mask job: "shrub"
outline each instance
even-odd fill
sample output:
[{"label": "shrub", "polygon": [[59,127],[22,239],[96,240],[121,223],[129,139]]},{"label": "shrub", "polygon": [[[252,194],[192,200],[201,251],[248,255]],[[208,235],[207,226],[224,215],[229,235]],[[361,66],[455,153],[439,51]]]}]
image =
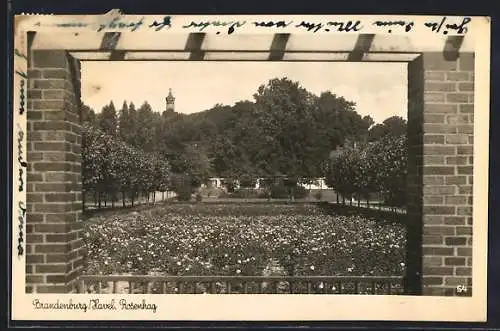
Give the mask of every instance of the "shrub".
[{"label": "shrub", "polygon": [[190,189],[188,190],[185,189],[175,193],[177,193],[177,200],[180,201],[190,201],[191,199],[191,191]]},{"label": "shrub", "polygon": [[309,193],[307,189],[302,186],[296,186],[295,189],[295,198],[303,199],[303,198],[307,197],[308,193]]},{"label": "shrub", "polygon": [[196,201],[197,202],[201,202],[202,200],[202,195],[199,193],[197,193],[195,197]]},{"label": "shrub", "polygon": [[240,186],[240,187],[245,188],[254,188],[256,183],[256,178],[253,177],[249,175],[244,175],[239,178]]},{"label": "shrub", "polygon": [[286,187],[283,185],[275,185],[271,187],[270,192],[271,197],[275,199],[280,199],[289,198],[289,193],[287,187]]},{"label": "shrub", "polygon": [[319,191],[314,194],[314,198],[318,200],[321,200],[323,196],[322,191]]},{"label": "shrub", "polygon": [[173,189],[174,191],[177,195],[177,200],[182,201],[189,201],[191,200],[191,196],[194,191],[190,178],[186,175],[176,175],[173,179]]},{"label": "shrub", "polygon": [[222,185],[226,188],[228,192],[234,192],[236,188],[236,181],[234,179],[230,178],[227,178],[223,180]]},{"label": "shrub", "polygon": [[295,198],[300,199],[302,199],[306,197],[308,193],[308,191],[302,186],[297,185],[293,186],[277,185],[273,185],[275,186],[272,186],[270,191],[271,195],[272,198],[279,199],[286,199],[291,197],[293,191],[293,193]]},{"label": "shrub", "polygon": [[258,198],[260,193],[260,191],[255,189],[238,189],[240,190],[236,190],[232,193],[230,195],[231,198]]}]

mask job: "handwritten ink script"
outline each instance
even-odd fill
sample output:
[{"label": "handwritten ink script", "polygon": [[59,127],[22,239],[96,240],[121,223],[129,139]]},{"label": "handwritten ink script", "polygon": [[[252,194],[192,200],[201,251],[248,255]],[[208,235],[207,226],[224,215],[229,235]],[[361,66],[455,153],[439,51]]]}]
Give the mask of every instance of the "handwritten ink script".
[{"label": "handwritten ink script", "polygon": [[[20,90],[21,94],[21,104],[20,108],[24,111],[24,80],[21,80],[21,86]],[[14,55],[24,60],[28,60],[27,59],[26,55],[25,55],[17,49],[14,50]],[[27,79],[28,78],[26,74],[26,73],[19,69],[17,69],[16,68],[15,73],[23,78]]]},{"label": "handwritten ink script", "polygon": [[[23,149],[23,145],[25,134],[23,130],[19,124],[17,124],[18,133],[17,136],[17,148],[18,154],[17,161],[19,166],[18,175],[18,191],[20,192],[24,191],[24,169],[28,166],[23,156],[24,152]],[[26,207],[25,202],[21,200],[18,203],[18,231],[19,229],[17,243],[18,257],[21,257],[24,253],[24,228],[26,213]],[[20,76],[19,95],[19,115],[22,116],[25,112],[25,87],[26,83],[25,81],[28,77],[23,69],[16,65],[15,74]],[[22,52],[17,47],[14,51],[16,61],[21,61],[21,63],[26,63],[28,57]]]},{"label": "handwritten ink script", "polygon": [[[417,26],[414,21],[401,19],[368,21],[358,20],[342,20],[318,22],[303,20],[299,20],[295,22],[290,20],[247,21],[231,20],[208,20],[184,22],[181,26],[182,29],[199,32],[211,31],[220,34],[223,32],[230,35],[248,26],[261,29],[276,29],[293,28],[313,33],[322,32],[361,32],[367,26],[379,29],[386,33],[408,33],[414,30]],[[124,30],[135,31],[143,29],[149,29],[153,31],[166,31],[173,27],[172,16],[164,16],[161,20],[156,19],[151,22],[146,22],[146,18],[142,16],[139,20],[131,21],[123,17],[115,17],[104,23],[99,23],[96,29],[98,32],[108,30]],[[451,18],[446,16],[431,20],[423,23],[421,27],[436,33],[441,33],[445,35],[454,32],[459,35],[468,33],[468,26],[471,21],[471,17]],[[89,27],[92,26],[84,22],[73,22],[69,23],[61,23],[55,25],[61,28]],[[40,25],[40,22],[34,25]]]},{"label": "handwritten ink script", "polygon": [[154,31],[159,31],[165,28],[165,29],[169,29],[171,26],[171,17],[169,16],[165,16],[161,22],[155,20],[154,22],[149,25],[149,28],[153,28],[156,30]]},{"label": "handwritten ink script", "polygon": [[20,201],[18,204],[19,214],[18,218],[19,226],[18,224],[19,229],[18,244],[17,249],[18,247],[18,256],[22,256],[24,252],[23,244],[24,240],[24,232],[23,234],[24,225],[26,214],[26,207],[23,201]]},{"label": "handwritten ink script", "polygon": [[[235,30],[236,28],[240,28],[244,26],[246,23],[246,21],[209,21],[193,22],[193,20],[190,24],[182,26],[184,29],[193,28],[198,29],[200,32],[210,26],[218,28],[221,27],[228,27],[227,32],[228,34],[232,34]],[[217,34],[221,32],[219,31],[218,30]]]},{"label": "handwritten ink script", "polygon": [[136,22],[132,21],[125,21],[118,17],[117,17],[115,18],[114,18],[108,22],[100,24],[97,30],[99,32],[106,29],[130,29],[130,31],[135,31],[140,28],[143,24],[144,20],[144,18],[142,18]]},{"label": "handwritten ink script", "polygon": [[453,30],[460,34],[465,34],[468,30],[467,25],[472,20],[468,17],[464,18],[460,24],[454,23],[447,23],[447,17],[443,17],[441,20],[433,22],[426,22],[424,25],[429,28],[434,32],[439,33],[441,33],[445,35],[449,33],[449,30]]},{"label": "handwritten ink script", "polygon": [[24,184],[23,177],[24,171],[23,169],[27,167],[27,163],[24,161],[23,156],[23,148],[24,132],[18,123],[18,136],[17,140],[18,146],[18,160],[17,158],[20,167],[19,170],[19,175],[18,179],[19,179],[18,191],[21,192],[24,190]]},{"label": "handwritten ink script", "polygon": [[25,109],[24,110],[25,100],[25,90],[24,85],[25,87],[25,81],[23,80],[21,80],[20,85],[20,99],[19,112],[21,116],[24,113]]},{"label": "handwritten ink script", "polygon": [[34,299],[32,303],[33,307],[38,310],[79,310],[84,312],[96,310],[119,310],[123,311],[140,310],[152,311],[155,314],[159,306],[153,303],[148,303],[145,299],[133,301],[129,299],[123,299],[117,300],[113,299],[105,301],[105,300],[94,298],[87,301],[80,301],[74,302],[71,298],[67,301],[62,301],[58,299],[54,302],[42,301],[39,299]]},{"label": "handwritten ink script", "polygon": [[378,27],[388,27],[387,33],[392,33],[395,26],[396,27],[404,27],[405,32],[410,32],[414,25],[413,21],[396,20],[394,21],[376,21],[372,24]]},{"label": "handwritten ink script", "polygon": [[299,24],[295,26],[299,28],[304,28],[308,31],[318,32],[322,29],[327,32],[333,31],[344,32],[352,32],[350,31],[359,32],[362,28],[361,21],[335,21],[334,22],[330,21],[325,24],[319,23],[314,23],[303,21]]}]

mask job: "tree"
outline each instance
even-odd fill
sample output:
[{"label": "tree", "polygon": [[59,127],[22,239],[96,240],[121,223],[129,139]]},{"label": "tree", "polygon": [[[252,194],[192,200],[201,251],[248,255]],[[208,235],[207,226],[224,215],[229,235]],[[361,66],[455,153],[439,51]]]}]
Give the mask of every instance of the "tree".
[{"label": "tree", "polygon": [[114,105],[111,100],[110,104],[104,106],[99,116],[99,126],[102,131],[107,134],[114,136],[117,134],[117,123],[118,125],[116,110]]},{"label": "tree", "polygon": [[394,137],[399,137],[406,134],[407,132],[407,121],[401,117],[399,116],[394,116],[387,118],[383,123],[387,128],[387,130],[390,135]]},{"label": "tree", "polygon": [[138,146],[137,141],[137,112],[135,106],[133,102],[132,101],[129,105],[128,110],[128,124],[127,122],[128,130],[127,138],[126,142],[131,145],[136,147]]},{"label": "tree", "polygon": [[88,193],[97,192],[98,190],[98,185],[100,181],[100,174],[102,171],[102,166],[106,147],[104,141],[97,130],[87,122],[83,124],[82,141],[82,178],[83,198],[84,208],[85,206],[85,199]]},{"label": "tree", "polygon": [[[261,137],[256,145],[257,150],[254,150],[254,160],[260,164],[263,172],[271,176],[281,174],[293,177],[308,176],[314,172],[315,160],[311,160],[311,149],[314,148],[316,139],[314,123],[312,115],[314,108],[313,96],[296,83],[284,78],[270,80],[267,85],[260,86],[258,92],[254,95],[255,101],[254,113],[257,119],[256,129]],[[274,158],[268,158],[271,154]]]},{"label": "tree", "polygon": [[370,129],[368,137],[368,141],[375,141],[387,136],[395,137],[399,137],[407,133],[407,122],[401,117],[397,116],[393,116],[388,118],[381,123],[377,124]]},{"label": "tree", "polygon": [[[168,190],[169,185],[171,181],[171,177],[170,166],[168,162],[162,158],[160,154],[154,154],[154,191],[158,191],[163,193]],[[153,194],[153,199],[155,199],[155,194]]]},{"label": "tree", "polygon": [[186,147],[184,152],[184,156],[185,164],[188,167],[183,171],[190,176],[192,185],[194,187],[199,187],[203,183],[210,177],[212,173],[211,168],[211,163],[206,151],[203,150],[203,148],[195,144]]},{"label": "tree", "polygon": [[339,153],[332,155],[327,173],[326,182],[328,186],[334,189],[345,197],[358,196],[358,201],[362,197],[368,200],[369,194],[379,192],[384,194],[387,203],[392,206],[403,206],[406,202],[407,149],[407,139],[405,135],[394,137],[388,135],[375,142],[353,148],[348,148],[343,150]]},{"label": "tree", "polygon": [[378,160],[379,164],[378,169],[378,182],[382,190],[386,197],[386,203],[393,206],[402,206],[406,204],[407,166],[408,143],[406,135],[402,135],[398,137],[387,136],[380,140],[377,145],[378,149],[377,152],[379,155]]},{"label": "tree", "polygon": [[257,178],[256,178],[250,174],[243,174],[239,179],[239,183],[241,188],[246,188],[246,189],[250,188],[254,188],[256,184]]},{"label": "tree", "polygon": [[150,153],[153,149],[154,143],[154,133],[153,116],[153,112],[151,107],[148,102],[144,102],[138,110],[137,115],[136,140],[136,146],[141,149]]},{"label": "tree", "polygon": [[93,109],[86,105],[82,103],[81,106],[81,119],[82,123],[88,123],[95,127],[96,124],[96,115]]},{"label": "tree", "polygon": [[368,115],[367,115],[362,118],[363,120],[366,124],[367,129],[371,128],[375,123],[372,117]]},{"label": "tree", "polygon": [[156,190],[165,190],[171,176],[169,163],[158,154],[146,153],[135,148],[122,141],[118,137],[109,135],[85,122],[83,128],[82,148],[83,154],[82,177],[84,192],[94,192],[100,208],[101,200],[105,192],[106,201],[110,197],[113,206],[118,192],[122,192],[122,202],[124,206],[127,193],[132,201],[132,206],[138,192],[146,195],[149,201],[150,193],[154,194]]},{"label": "tree", "polygon": [[131,131],[132,128],[131,125],[132,124],[130,119],[127,102],[125,100],[120,111],[119,120],[119,135],[120,139],[126,142],[130,141]]}]

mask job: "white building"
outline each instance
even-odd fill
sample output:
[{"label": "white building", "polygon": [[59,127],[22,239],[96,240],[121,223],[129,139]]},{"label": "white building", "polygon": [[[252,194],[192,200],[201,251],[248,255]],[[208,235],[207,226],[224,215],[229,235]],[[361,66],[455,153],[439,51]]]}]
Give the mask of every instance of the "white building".
[{"label": "white building", "polygon": [[[326,186],[325,178],[314,179],[311,184],[303,184],[304,188],[311,190],[315,190],[328,189],[327,184]],[[223,188],[225,183],[225,178],[212,177],[214,178],[208,178],[207,185],[202,185],[202,187]],[[254,189],[258,189],[261,188],[261,182],[264,181],[264,178],[258,178],[255,185]],[[235,185],[237,189],[240,187],[238,180],[236,180]]]}]

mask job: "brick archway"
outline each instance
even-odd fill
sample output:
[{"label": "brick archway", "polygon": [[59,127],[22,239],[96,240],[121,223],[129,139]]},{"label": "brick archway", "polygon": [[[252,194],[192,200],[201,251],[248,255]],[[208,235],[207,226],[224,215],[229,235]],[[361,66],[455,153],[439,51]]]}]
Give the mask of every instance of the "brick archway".
[{"label": "brick archway", "polygon": [[348,35],[312,38],[286,34],[253,37],[250,44],[241,36],[216,37],[202,33],[194,33],[156,44],[133,43],[134,35],[113,33],[33,33],[29,34],[28,63],[28,148],[26,292],[64,293],[73,291],[82,267],[85,253],[80,225],[81,205],[81,129],[79,121],[80,89],[80,60],[114,61],[119,60],[134,60],[163,61],[174,60],[197,61],[296,61],[405,62],[408,70],[409,176],[408,190],[410,198],[408,208],[409,226],[406,286],[408,294],[441,295],[455,295],[458,284],[472,286],[472,208],[474,69],[474,51],[463,47],[464,37],[449,36],[441,45],[415,45],[409,38],[384,35]]}]

